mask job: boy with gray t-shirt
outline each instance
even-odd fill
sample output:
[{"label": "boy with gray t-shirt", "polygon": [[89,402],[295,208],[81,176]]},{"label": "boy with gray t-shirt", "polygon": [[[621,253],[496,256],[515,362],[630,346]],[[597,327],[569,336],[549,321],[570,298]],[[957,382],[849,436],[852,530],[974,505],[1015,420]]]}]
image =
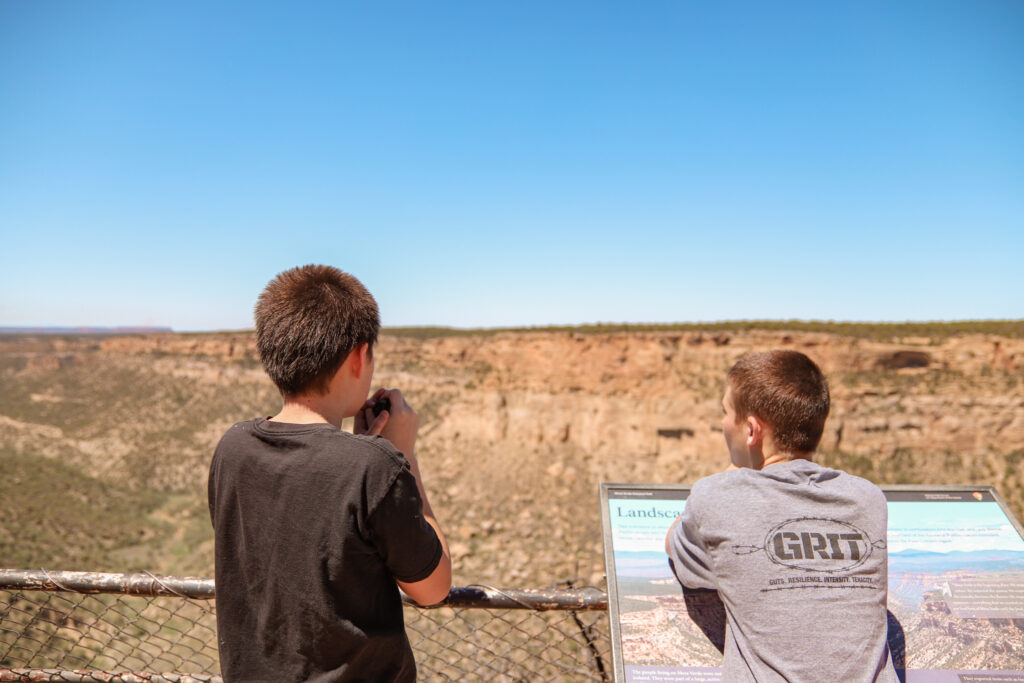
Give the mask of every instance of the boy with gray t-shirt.
[{"label": "boy with gray t-shirt", "polygon": [[887,642],[886,500],[878,487],[863,479],[812,462],[829,410],[829,388],[821,371],[806,355],[788,350],[745,355],[729,372],[723,404],[723,431],[733,464],[729,470],[697,481],[666,539],[666,548],[678,579],[684,587],[717,590],[725,608],[727,622],[722,681],[897,682]]}]

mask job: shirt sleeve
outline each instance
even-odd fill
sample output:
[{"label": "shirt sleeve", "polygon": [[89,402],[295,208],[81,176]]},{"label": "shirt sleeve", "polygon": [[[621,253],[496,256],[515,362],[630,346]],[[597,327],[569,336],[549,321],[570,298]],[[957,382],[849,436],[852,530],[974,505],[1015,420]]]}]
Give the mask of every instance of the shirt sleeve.
[{"label": "shirt sleeve", "polygon": [[676,576],[680,583],[687,588],[700,588],[718,590],[716,578],[711,568],[711,556],[706,547],[700,532],[698,508],[692,494],[682,514],[672,526],[669,538],[669,558]]},{"label": "shirt sleeve", "polygon": [[371,539],[392,575],[397,580],[408,584],[428,578],[441,561],[443,549],[435,531],[425,520],[422,513],[422,505],[415,479],[409,470],[403,467],[387,492],[370,516],[369,521]]}]

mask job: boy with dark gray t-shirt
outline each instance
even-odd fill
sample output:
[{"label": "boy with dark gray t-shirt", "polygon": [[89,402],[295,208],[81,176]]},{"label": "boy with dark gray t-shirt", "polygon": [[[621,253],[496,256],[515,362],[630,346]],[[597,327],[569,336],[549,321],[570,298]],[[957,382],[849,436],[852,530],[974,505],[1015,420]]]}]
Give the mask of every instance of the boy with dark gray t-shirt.
[{"label": "boy with dark gray t-shirt", "polygon": [[[451,584],[451,559],[447,542],[425,491],[415,449],[419,418],[398,389],[380,389],[370,394],[380,322],[376,300],[354,276],[329,266],[310,264],[279,273],[261,293],[255,309],[256,337],[261,363],[282,395],[282,407],[275,416],[237,423],[223,436],[210,465],[209,506],[214,528],[218,642],[222,674],[226,682],[249,681],[340,683],[360,681],[411,683],[416,680],[415,660],[405,631],[400,589],[419,605],[437,604],[447,597]],[[345,419],[353,418],[351,433],[340,429]]]},{"label": "boy with dark gray t-shirt", "polygon": [[780,351],[745,355],[730,372],[723,404],[723,430],[733,463],[731,469],[696,482],[681,514],[669,531],[665,549],[682,586],[716,590],[723,601],[727,622],[723,667],[723,681],[897,682],[887,642],[886,502],[881,490],[867,480],[811,462],[830,407],[826,378],[811,360],[798,352]]}]

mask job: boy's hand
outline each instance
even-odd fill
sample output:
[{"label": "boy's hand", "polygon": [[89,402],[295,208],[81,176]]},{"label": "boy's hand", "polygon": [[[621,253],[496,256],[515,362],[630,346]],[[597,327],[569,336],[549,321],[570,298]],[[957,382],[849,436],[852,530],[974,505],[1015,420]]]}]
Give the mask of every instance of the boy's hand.
[{"label": "boy's hand", "polygon": [[[406,401],[398,389],[382,389],[377,390],[365,403],[355,418],[354,433],[361,434],[380,435],[387,439],[408,457],[413,456],[419,421],[416,413]],[[375,417],[373,413],[373,406],[381,397],[387,397],[391,405],[390,410],[383,410]]]},{"label": "boy's hand", "polygon": [[388,411],[383,411],[374,416],[373,409],[374,404],[385,394],[385,389],[380,389],[364,402],[360,410],[355,414],[354,419],[353,433],[362,435],[364,434],[377,435],[381,433],[390,416]]}]

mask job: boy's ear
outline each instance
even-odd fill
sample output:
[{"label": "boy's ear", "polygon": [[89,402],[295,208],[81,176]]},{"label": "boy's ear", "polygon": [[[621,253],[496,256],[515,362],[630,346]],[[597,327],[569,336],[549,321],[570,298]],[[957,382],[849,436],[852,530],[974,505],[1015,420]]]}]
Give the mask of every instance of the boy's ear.
[{"label": "boy's ear", "polygon": [[354,377],[361,378],[362,374],[367,368],[371,360],[368,342],[358,345],[349,355],[350,365],[350,369]]},{"label": "boy's ear", "polygon": [[758,446],[763,442],[767,431],[767,427],[763,421],[752,415],[746,417],[747,439],[747,443],[748,447]]}]

